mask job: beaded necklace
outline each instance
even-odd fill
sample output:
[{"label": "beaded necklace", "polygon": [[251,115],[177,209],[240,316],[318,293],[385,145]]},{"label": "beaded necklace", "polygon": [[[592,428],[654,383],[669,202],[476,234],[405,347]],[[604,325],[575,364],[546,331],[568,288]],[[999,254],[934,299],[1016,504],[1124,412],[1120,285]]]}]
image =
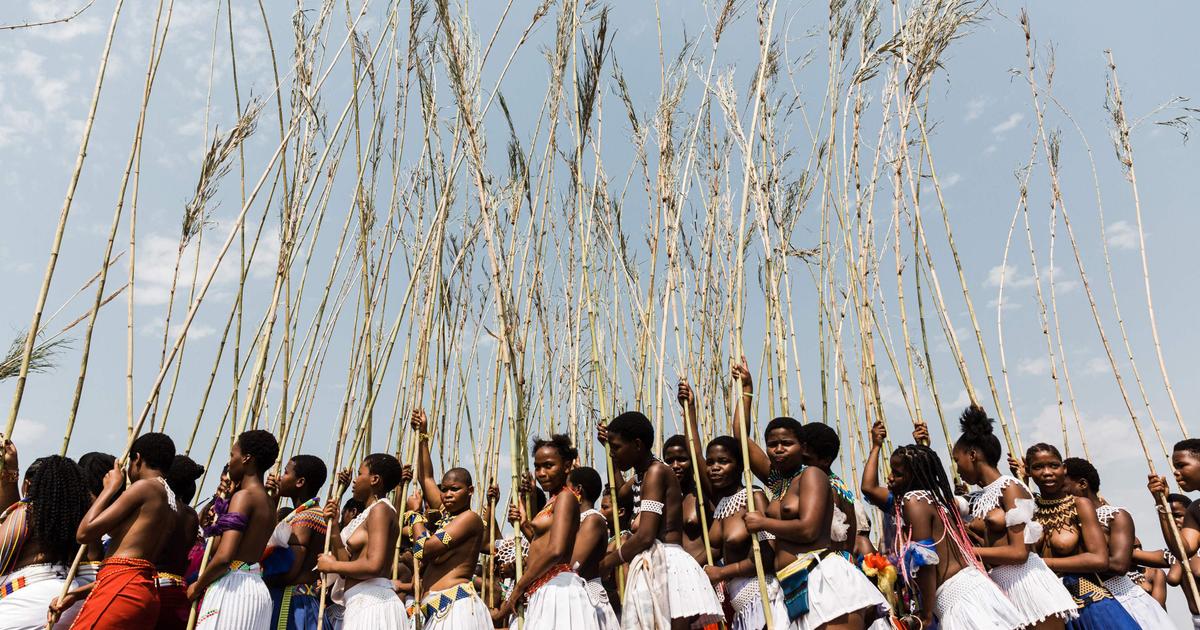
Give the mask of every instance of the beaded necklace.
[{"label": "beaded necklace", "polygon": [[1074,496],[1069,495],[1056,499],[1045,499],[1040,495],[1036,495],[1036,510],[1034,516],[1034,520],[1042,524],[1046,535],[1058,531],[1077,531],[1078,516],[1076,500]]},{"label": "beaded necklace", "polygon": [[802,465],[793,472],[789,474],[784,474],[774,468],[771,469],[766,483],[769,496],[773,500],[780,500],[790,487],[791,483],[802,474],[807,467]]}]

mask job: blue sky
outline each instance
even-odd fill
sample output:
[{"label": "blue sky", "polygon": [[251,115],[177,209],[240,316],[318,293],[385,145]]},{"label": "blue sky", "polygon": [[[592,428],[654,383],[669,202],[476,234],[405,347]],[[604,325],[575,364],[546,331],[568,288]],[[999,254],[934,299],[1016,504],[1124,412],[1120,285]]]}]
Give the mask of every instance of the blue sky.
[{"label": "blue sky", "polygon": [[[1114,157],[1105,109],[1106,48],[1115,56],[1129,118],[1142,121],[1133,138],[1151,279],[1165,359],[1184,417],[1194,436],[1200,374],[1189,364],[1200,343],[1193,321],[1196,286],[1190,260],[1200,220],[1196,207],[1200,153],[1175,130],[1155,123],[1184,113],[1178,107],[1155,111],[1175,97],[1200,96],[1200,82],[1189,46],[1200,11],[1193,3],[1054,2],[1029,6],[1040,72],[1047,68],[1053,47],[1055,96],[1078,122],[1094,153],[1118,295],[1141,373],[1168,445],[1180,436],[1158,374],[1145,303],[1131,189]],[[1005,277],[1004,345],[1022,442],[1060,441],[1056,398],[1043,341],[1025,237],[1019,224],[1006,271],[1002,264],[1004,242],[1017,200],[1017,172],[1027,160],[1035,129],[1028,85],[1018,73],[1025,67],[1024,38],[1016,20],[1019,4],[985,6],[980,20],[950,47],[928,91],[933,155],[994,372],[999,377],[995,300],[1000,277]],[[7,229],[0,232],[0,266],[9,298],[0,303],[0,322],[13,337],[28,324],[83,124],[113,0],[101,0],[70,24],[1,32],[0,169]],[[205,113],[215,0],[177,0],[146,127],[139,192],[135,310],[135,407],[144,401],[156,368],[182,208],[192,194],[206,136]],[[1052,267],[1049,248],[1050,195],[1044,164],[1039,158],[1028,192],[1042,283],[1054,272],[1066,352],[1080,415],[1109,500],[1132,507],[1148,547],[1160,543],[1144,487],[1145,464],[1103,353],[1060,222]],[[128,3],[121,17],[92,139],[47,307],[52,313],[97,270],[136,116],[154,15],[152,3]],[[666,56],[672,58],[686,37],[699,37],[699,61],[707,60],[713,9],[696,0],[653,3],[613,3],[610,18],[618,61],[644,120],[661,90],[657,22]],[[101,311],[73,454],[95,449],[120,451],[124,437],[125,296]],[[1100,227],[1091,169],[1078,132],[1056,107],[1047,104],[1047,126],[1062,131],[1062,189],[1108,334],[1123,359],[1100,253]],[[795,71],[781,90],[809,117],[817,113],[825,87],[825,3],[814,2],[780,3],[775,30]],[[168,431],[190,428],[237,283],[236,265],[223,265],[193,325]],[[26,458],[57,448],[77,373],[80,328],[53,372],[31,376],[15,434]],[[547,77],[544,53],[551,36],[556,7],[517,54],[500,87],[523,141],[533,135]],[[242,98],[271,96],[273,74],[257,4],[235,2],[234,25]],[[752,81],[757,44],[752,5],[747,3],[723,40],[716,66],[743,95]],[[309,435],[332,433],[349,353],[347,311],[330,346],[330,363],[314,403]],[[605,72],[602,155],[612,188],[620,190],[633,155],[621,105]],[[930,236],[939,274],[975,383],[988,407],[992,406],[940,226]],[[261,319],[271,289],[278,246],[277,220],[268,219],[263,252],[250,269],[247,328]],[[219,32],[208,128],[228,129],[235,119],[227,34]],[[224,182],[200,252],[201,270],[207,267],[239,206],[236,170]],[[481,74],[490,89],[536,4],[515,1]],[[256,180],[275,145],[277,123],[271,102],[247,146],[247,180]],[[341,174],[332,192],[331,218],[312,269],[323,279],[352,188]],[[34,1],[0,6],[0,24],[65,15],[78,6],[74,0]],[[935,349],[935,368],[948,414],[967,399],[944,344]],[[349,94],[350,76],[344,57],[334,65],[321,102],[333,122]],[[642,254],[646,201],[635,178],[627,193],[624,227]],[[289,67],[291,6],[269,4],[269,19],[284,74]],[[485,118],[490,167],[503,173],[507,129],[496,107]],[[225,363],[197,443],[211,445],[230,384]],[[885,410],[898,433],[908,420],[890,367],[880,365]],[[762,293],[749,282],[747,352],[760,353]],[[500,2],[475,2],[468,7],[474,28],[487,36],[500,18]],[[818,211],[808,208],[793,237],[793,246],[810,247],[818,243]],[[792,293],[799,304],[815,304],[815,289],[799,263],[792,271]],[[812,142],[799,114],[786,121],[787,144],[804,154]],[[375,38],[382,23],[384,5],[372,1],[360,27]],[[82,314],[90,292],[70,304],[50,325],[51,332]],[[798,357],[812,408],[818,370],[811,356]],[[344,34],[344,17],[336,11],[325,54],[330,60]],[[815,345],[815,317],[798,321],[803,355]],[[468,230],[474,212],[465,206],[453,212],[454,231]],[[701,96],[694,76],[680,110],[690,113]],[[396,364],[376,412],[390,414]],[[109,290],[124,284],[125,261],[114,267]],[[881,188],[879,215],[890,213],[890,193]],[[888,305],[888,328],[899,339],[895,308]],[[485,345],[475,360],[488,367],[494,350]],[[117,251],[127,247],[128,224],[123,220]],[[1125,361],[1121,361],[1132,397],[1140,402]],[[872,102],[865,119],[878,121],[878,104]],[[445,95],[442,116],[450,117],[454,103]],[[937,205],[926,205],[927,221],[937,220]],[[0,396],[11,395],[12,381],[0,382]],[[409,149],[401,167],[410,169],[415,151]],[[482,247],[474,262],[482,279]],[[483,406],[482,396],[472,390],[472,404]]]}]

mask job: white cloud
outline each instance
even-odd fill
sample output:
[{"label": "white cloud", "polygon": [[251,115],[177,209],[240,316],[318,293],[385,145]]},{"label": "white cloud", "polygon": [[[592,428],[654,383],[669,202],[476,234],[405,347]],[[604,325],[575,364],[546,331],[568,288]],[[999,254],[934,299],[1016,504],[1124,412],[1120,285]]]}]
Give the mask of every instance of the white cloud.
[{"label": "white cloud", "polygon": [[[142,305],[164,305],[168,302],[178,251],[178,237],[160,234],[151,234],[139,242],[136,261],[135,288],[135,303]],[[251,260],[249,277],[259,279],[272,277],[276,270],[280,244],[278,228],[268,228],[263,233],[253,260]],[[220,220],[208,228],[201,247],[197,285],[201,286],[209,273],[223,243],[233,225],[232,221]],[[191,285],[191,270],[193,266],[197,239],[193,239],[182,255],[176,287],[175,308],[186,308],[187,295]],[[239,275],[237,255],[231,256],[227,253],[216,273],[211,290],[219,286],[237,285]],[[248,247],[252,232],[248,237]]]},{"label": "white cloud", "polygon": [[969,122],[976,120],[981,116],[987,104],[987,100],[982,96],[978,96],[968,101],[966,111],[964,115],[964,121]]},{"label": "white cloud", "polygon": [[941,185],[943,189],[948,189],[953,187],[962,180],[962,176],[956,172],[951,172],[941,178]]},{"label": "white cloud", "polygon": [[1138,245],[1138,236],[1135,230],[1131,224],[1124,220],[1119,220],[1109,224],[1106,229],[1107,244],[1113,248],[1130,250],[1135,249]]},{"label": "white cloud", "polygon": [[1056,265],[1052,267],[1047,266],[1042,269],[1042,274],[1046,277],[1048,281],[1053,280],[1056,294],[1063,294],[1072,292],[1080,287],[1080,283],[1076,280],[1070,279],[1064,276],[1064,270],[1060,267]]},{"label": "white cloud", "polygon": [[[44,423],[27,418],[19,417],[15,423],[12,438],[13,442],[26,453],[40,453],[43,449],[33,449],[28,445],[40,443],[42,437],[46,435],[48,428]],[[32,457],[26,456],[27,461],[32,461]]]},{"label": "white cloud", "polygon": [[[88,34],[98,32],[102,25],[102,18],[94,7],[68,22],[52,24],[31,29],[31,33],[38,37],[56,42],[64,42]],[[36,22],[54,20],[73,15],[80,7],[80,3],[75,0],[30,0],[28,10],[28,18],[22,21]]]},{"label": "white cloud", "polygon": [[1111,371],[1111,366],[1108,360],[1098,357],[1093,357],[1086,362],[1083,369],[1084,373],[1090,375],[1095,375],[1107,373]]},{"label": "white cloud", "polygon": [[986,285],[999,287],[1002,281],[1005,288],[1018,288],[1032,286],[1034,282],[1032,275],[1025,276],[1020,273],[1014,265],[997,265],[989,270],[988,277],[986,281]]},{"label": "white cloud", "polygon": [[1025,374],[1036,376],[1044,376],[1050,373],[1050,363],[1048,357],[1041,357],[1037,358],[1027,358],[1023,359],[1018,363],[1017,368],[1018,372]]},{"label": "white cloud", "polygon": [[992,127],[991,131],[993,134],[1000,135],[1005,133],[1013,129],[1024,119],[1024,115],[1019,112],[1014,112],[1007,117],[1004,121]]}]

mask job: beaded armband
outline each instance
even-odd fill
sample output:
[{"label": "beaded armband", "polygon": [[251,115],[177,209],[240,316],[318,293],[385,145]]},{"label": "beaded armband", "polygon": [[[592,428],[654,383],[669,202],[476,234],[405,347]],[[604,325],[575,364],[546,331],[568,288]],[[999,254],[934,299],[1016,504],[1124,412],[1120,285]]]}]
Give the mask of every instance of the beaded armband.
[{"label": "beaded armband", "polygon": [[446,530],[439,530],[431,535],[427,532],[414,541],[413,554],[414,558],[419,559],[423,559],[424,549],[425,545],[431,537],[441,542],[444,546],[448,547],[451,543],[453,539],[452,535]]},{"label": "beaded armband", "polygon": [[417,522],[424,523],[426,522],[424,515],[415,511],[409,511],[405,513],[402,521],[405,528],[412,528]]},{"label": "beaded armband", "polygon": [[656,501],[642,499],[640,506],[640,512],[648,512],[663,515],[664,503]]}]

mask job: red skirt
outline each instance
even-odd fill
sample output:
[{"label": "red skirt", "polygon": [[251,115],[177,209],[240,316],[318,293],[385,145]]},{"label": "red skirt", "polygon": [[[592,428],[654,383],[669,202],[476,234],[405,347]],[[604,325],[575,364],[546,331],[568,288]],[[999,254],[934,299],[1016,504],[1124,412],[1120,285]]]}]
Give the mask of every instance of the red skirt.
[{"label": "red skirt", "polygon": [[149,560],[111,556],[102,563],[94,586],[72,626],[72,630],[125,630],[135,628],[153,628],[158,620],[160,603],[154,565]]},{"label": "red skirt", "polygon": [[169,574],[159,573],[157,580],[160,605],[158,619],[154,630],[185,630],[191,610],[191,604],[187,597],[187,584],[181,577]]}]

